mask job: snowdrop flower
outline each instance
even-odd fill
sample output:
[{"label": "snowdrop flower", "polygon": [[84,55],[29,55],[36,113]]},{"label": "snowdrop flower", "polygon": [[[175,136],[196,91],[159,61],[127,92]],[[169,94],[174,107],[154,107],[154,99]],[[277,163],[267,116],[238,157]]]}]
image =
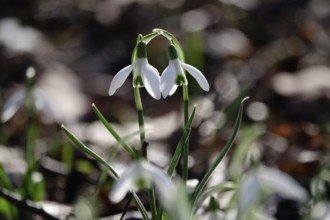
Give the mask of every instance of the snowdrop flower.
[{"label": "snowdrop flower", "polygon": [[190,219],[191,209],[185,189],[182,184],[178,184],[172,183],[170,177],[159,168],[155,166],[144,160],[138,160],[133,163],[115,183],[110,193],[110,197],[111,201],[116,202],[120,202],[129,191],[136,191],[143,188],[150,188],[153,184],[155,188],[159,195],[159,201],[162,206],[167,213],[170,218],[168,219],[185,220]]},{"label": "snowdrop flower", "polygon": [[117,73],[114,77],[111,83],[109,90],[109,96],[113,95],[117,89],[121,87],[131,72],[134,70],[133,79],[133,87],[141,87],[145,86],[145,87],[151,96],[156,99],[161,99],[160,82],[160,78],[158,70],[149,64],[147,58],[147,48],[145,42],[139,42],[137,46],[137,56],[134,63],[124,68]]},{"label": "snowdrop flower", "polygon": [[175,46],[171,44],[169,47],[169,63],[168,67],[164,70],[161,76],[161,89],[163,98],[165,98],[169,95],[171,95],[176,91],[177,87],[177,86],[186,85],[188,84],[187,79],[186,77],[183,69],[188,70],[186,71],[190,73],[190,75],[194,77],[203,90],[208,91],[209,91],[209,85],[206,79],[202,73],[199,70],[192,66],[184,63],[179,60],[177,52]]},{"label": "snowdrop flower", "polygon": [[[32,103],[33,105],[36,110],[42,112],[47,118],[48,119],[52,121],[56,121],[58,120],[58,116],[53,106],[46,95],[42,92],[42,90],[38,88],[34,88],[31,92],[31,97]],[[5,103],[3,109],[1,113],[1,122],[6,122],[12,118],[15,114],[24,104],[26,94],[24,90],[22,89],[17,92],[8,99]]]},{"label": "snowdrop flower", "polygon": [[256,206],[260,205],[263,192],[267,192],[269,194],[277,194],[285,198],[288,198],[296,200],[302,203],[306,202],[309,198],[308,194],[304,188],[291,177],[287,174],[276,169],[264,166],[259,166],[258,169],[254,170],[243,178],[242,182],[238,191],[238,212],[241,214],[245,214],[251,211]]},{"label": "snowdrop flower", "polygon": [[144,160],[138,160],[133,163],[115,183],[110,193],[110,199],[114,202],[118,202],[122,200],[129,191],[137,191],[142,188],[149,188],[153,185],[155,185],[155,188],[162,198],[163,197],[173,191],[174,187],[169,177],[159,168],[155,166]]},{"label": "snowdrop flower", "polygon": [[[4,104],[1,114],[1,122],[6,122],[12,118],[19,109],[25,105],[25,100],[27,95],[29,95],[28,99],[30,99],[33,106],[36,110],[42,112],[49,120],[54,121],[58,121],[58,116],[55,109],[51,103],[49,98],[43,93],[44,92],[35,85],[28,94],[26,89],[21,89],[12,95]],[[29,67],[26,72],[27,80],[32,80],[35,76],[35,70],[33,67]]]}]

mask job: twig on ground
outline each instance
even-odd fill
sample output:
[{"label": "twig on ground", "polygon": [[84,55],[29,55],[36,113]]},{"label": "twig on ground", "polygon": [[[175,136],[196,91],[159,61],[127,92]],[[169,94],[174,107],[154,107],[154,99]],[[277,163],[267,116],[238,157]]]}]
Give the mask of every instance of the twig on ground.
[{"label": "twig on ground", "polygon": [[45,219],[50,220],[61,220],[61,218],[54,216],[44,210],[41,206],[30,200],[24,199],[19,196],[19,195],[9,191],[7,189],[1,188],[0,189],[0,197],[2,197],[19,208],[24,209],[34,214],[41,216]]}]

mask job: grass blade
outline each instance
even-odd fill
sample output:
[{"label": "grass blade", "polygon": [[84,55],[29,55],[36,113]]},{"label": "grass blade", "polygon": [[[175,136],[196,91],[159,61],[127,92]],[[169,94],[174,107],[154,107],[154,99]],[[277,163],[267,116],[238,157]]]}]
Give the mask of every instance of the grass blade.
[{"label": "grass blade", "polygon": [[173,156],[167,172],[167,173],[171,177],[177,165],[180,158],[180,157],[184,143],[186,143],[188,139],[191,129],[192,122],[194,118],[196,110],[196,106],[194,106],[194,108],[192,112],[184,129],[184,132],[181,138]]},{"label": "grass blade", "polygon": [[100,156],[96,153],[90,149],[79,140],[75,137],[75,135],[70,132],[63,124],[61,127],[62,129],[69,139],[79,147],[79,149],[86,153],[92,157],[109,170],[111,174],[115,179],[118,178],[118,175],[112,167]]},{"label": "grass blade", "polygon": [[133,149],[123,140],[110,124],[105,118],[102,114],[98,109],[95,104],[92,104],[92,107],[94,111],[99,119],[107,129],[113,136],[123,147],[133,158],[137,158],[137,155]]},{"label": "grass blade", "polygon": [[[184,129],[184,132],[181,138],[173,156],[167,172],[168,176],[170,176],[171,177],[179,161],[183,146],[187,142],[191,129],[192,122],[194,118],[196,110],[196,105],[195,105],[193,110]],[[160,207],[158,207],[157,212],[157,220],[159,220],[162,218],[163,212],[162,208]]]},{"label": "grass blade", "polygon": [[243,105],[244,101],[248,99],[248,96],[241,101],[241,102],[239,110],[234,128],[234,130],[226,144],[214,162],[210,168],[204,176],[196,188],[192,198],[192,203],[194,207],[195,202],[198,200],[204,189],[211,175],[227,153],[233,144],[241,124],[243,112]]},{"label": "grass blade", "polygon": [[196,204],[194,208],[193,213],[195,213],[204,201],[204,200],[210,196],[214,195],[215,193],[219,193],[224,192],[233,191],[237,189],[237,187],[236,183],[232,182],[225,182],[218,184],[207,189],[203,191],[199,198],[195,203]]},{"label": "grass blade", "polygon": [[133,199],[135,202],[144,220],[150,220],[146,210],[143,204],[139,198],[134,192],[133,195]]}]

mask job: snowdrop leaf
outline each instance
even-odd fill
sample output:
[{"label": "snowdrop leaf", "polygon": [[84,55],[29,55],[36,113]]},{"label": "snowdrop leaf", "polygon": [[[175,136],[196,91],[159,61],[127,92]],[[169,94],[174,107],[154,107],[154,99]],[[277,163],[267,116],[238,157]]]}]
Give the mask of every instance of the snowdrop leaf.
[{"label": "snowdrop leaf", "polygon": [[193,207],[195,203],[199,198],[204,190],[205,187],[209,179],[213,172],[225,156],[233,144],[241,124],[243,113],[243,105],[244,101],[248,99],[248,96],[241,101],[241,102],[233,132],[229,138],[226,144],[211,166],[200,182],[196,189],[195,193],[193,194],[192,201]]}]

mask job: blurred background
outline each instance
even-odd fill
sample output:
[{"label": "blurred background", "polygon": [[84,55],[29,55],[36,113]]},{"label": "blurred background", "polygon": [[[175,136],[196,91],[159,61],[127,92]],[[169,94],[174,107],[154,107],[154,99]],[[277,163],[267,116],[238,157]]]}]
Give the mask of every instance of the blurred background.
[{"label": "blurred background", "polygon": [[[85,207],[84,198],[93,193],[101,170],[95,161],[74,148],[61,132],[60,125],[64,124],[82,141],[105,158],[116,147],[116,141],[97,119],[90,106],[94,102],[122,136],[129,136],[138,130],[131,76],[114,96],[108,97],[109,85],[114,75],[121,69],[130,64],[131,56],[138,34],[149,34],[155,27],[170,31],[183,45],[186,54],[186,62],[200,69],[205,75],[210,85],[210,92],[204,92],[192,77],[188,79],[192,105],[197,103],[197,111],[191,135],[191,163],[190,178],[201,178],[208,166],[209,160],[220,151],[230,134],[241,99],[246,96],[250,97],[244,111],[244,118],[237,145],[245,145],[244,161],[236,171],[229,171],[227,166],[231,161],[231,153],[215,178],[218,182],[234,179],[256,164],[272,168],[293,178],[307,195],[314,195],[311,188],[313,181],[317,178],[323,181],[322,201],[329,207],[329,168],[324,165],[329,155],[330,107],[330,2],[326,0],[168,0],[46,0],[25,1],[19,0],[1,0],[0,5],[0,104],[1,111],[0,138],[0,161],[12,184],[13,190],[22,187],[29,165],[26,150],[29,140],[27,123],[36,125],[33,152],[38,165],[33,172],[42,176],[43,185],[42,196],[32,199],[69,207]],[[162,167],[166,166],[175,147],[182,134],[182,94],[180,90],[172,96],[160,101],[154,99],[142,89],[142,98],[145,111],[150,160]],[[283,196],[276,196],[267,214],[275,219],[301,219],[303,207],[299,199]],[[168,43],[163,37],[157,37],[148,46],[148,61],[161,72],[168,64],[167,49]],[[122,210],[123,204],[111,204],[107,196],[111,183],[109,178],[99,192],[97,207],[100,216],[113,216]],[[36,114],[28,114],[24,106],[24,91],[27,72],[35,76],[32,88]],[[122,171],[130,160],[126,153],[120,151],[112,162],[115,168]],[[137,143],[138,137],[134,135],[128,139],[133,145]],[[326,176],[319,175],[324,170],[328,171]]]}]

